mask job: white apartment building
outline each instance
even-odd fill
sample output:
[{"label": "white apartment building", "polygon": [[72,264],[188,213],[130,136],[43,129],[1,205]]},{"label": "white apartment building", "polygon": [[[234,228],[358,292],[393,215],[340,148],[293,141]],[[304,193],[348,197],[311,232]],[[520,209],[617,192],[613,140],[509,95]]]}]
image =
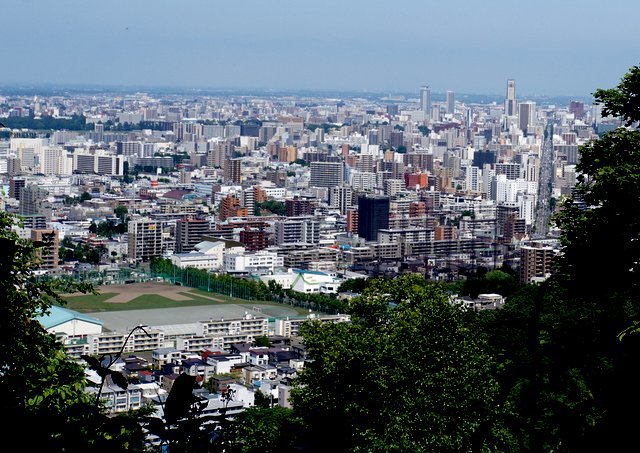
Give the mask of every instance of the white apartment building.
[{"label": "white apartment building", "polygon": [[[106,385],[102,387],[101,398],[105,403],[108,412],[111,414],[126,412],[130,410],[139,409],[143,403],[142,390],[140,386],[135,384],[129,384],[126,390],[112,384],[113,385]],[[86,390],[90,393],[97,393],[98,389],[93,387]]]},{"label": "white apartment building", "polygon": [[124,171],[124,160],[122,156],[112,155],[102,151],[91,152],[77,148],[73,154],[73,172],[105,175],[123,176]]},{"label": "white apartment building", "polygon": [[[67,334],[61,334],[59,337],[60,341],[64,344],[67,355],[71,357],[78,358],[82,355],[96,355],[115,354],[120,351],[130,332],[119,332],[113,331],[85,335],[83,338],[76,338]],[[123,353],[129,353],[140,351],[152,350],[164,347],[165,343],[164,336],[164,332],[157,329],[146,329],[149,335],[140,330],[134,332],[124,346]]]},{"label": "white apartment building", "polygon": [[304,322],[311,321],[318,321],[323,323],[328,322],[333,323],[346,322],[350,321],[350,315],[325,315],[311,314],[307,316],[299,318],[289,318],[276,320],[275,333],[278,335],[286,337],[290,337],[299,335],[300,327]]},{"label": "white apartment building", "polygon": [[268,318],[264,317],[258,317],[247,313],[243,318],[226,319],[222,318],[218,320],[211,319],[207,321],[201,321],[196,324],[196,335],[203,336],[218,336],[241,333],[253,335],[257,337],[268,335],[268,329],[269,327]]},{"label": "white apartment building", "polygon": [[278,268],[284,266],[284,257],[280,256],[276,253],[264,251],[260,251],[250,254],[225,254],[223,259],[224,265],[224,270],[229,273],[242,273],[249,272],[261,274],[272,273]]},{"label": "white apartment building", "polygon": [[310,217],[297,217],[275,222],[275,228],[276,242],[278,245],[287,244],[306,243],[315,244],[319,243],[320,229],[320,222]]},{"label": "white apartment building", "polygon": [[153,257],[162,255],[162,223],[148,219],[133,220],[128,222],[128,251],[132,259],[140,261],[147,261]]},{"label": "white apartment building", "polygon": [[225,242],[215,242],[203,241],[196,245],[194,251],[187,253],[175,254],[171,256],[171,260],[174,265],[180,268],[193,267],[200,269],[211,270],[221,269],[224,264],[224,260]]},{"label": "white apartment building", "polygon": [[73,170],[73,159],[68,154],[66,150],[62,148],[48,147],[44,147],[40,153],[39,160],[39,172],[48,175],[71,175]]}]

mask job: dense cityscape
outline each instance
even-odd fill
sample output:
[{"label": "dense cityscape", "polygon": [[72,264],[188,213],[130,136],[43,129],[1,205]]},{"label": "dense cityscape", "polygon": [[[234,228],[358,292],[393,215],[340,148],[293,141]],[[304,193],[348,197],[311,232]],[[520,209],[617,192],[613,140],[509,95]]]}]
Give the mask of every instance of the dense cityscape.
[{"label": "dense cityscape", "polygon": [[[344,98],[245,96],[156,96],[145,93],[106,95],[3,96],[0,100],[3,123],[0,168],[4,181],[3,209],[24,216],[26,236],[55,231],[54,244],[42,270],[55,275],[87,269],[109,272],[164,256],[180,267],[190,266],[235,275],[258,275],[265,283],[292,268],[329,273],[334,283],[356,271],[365,276],[396,275],[408,270],[435,279],[453,280],[478,266],[494,269],[506,265],[520,269],[522,282],[545,277],[549,270],[520,266],[522,250],[538,246],[554,249],[554,232],[548,230],[548,219],[559,198],[570,194],[575,182],[579,146],[618,124],[613,119],[603,118],[598,108],[575,100],[566,105],[547,105],[517,98],[515,80],[508,80],[504,104],[476,104],[456,101],[455,93],[447,91],[443,102],[433,102],[430,87],[421,87],[419,97]],[[227,246],[194,253],[195,247],[205,236]],[[43,130],[43,124],[56,122],[59,129]],[[79,253],[85,244],[91,248],[90,253]]]},{"label": "dense cityscape", "polygon": [[[463,283],[488,274],[510,279],[514,285],[540,284],[551,276],[553,259],[561,250],[560,230],[549,220],[561,201],[575,193],[579,148],[620,125],[620,118],[602,115],[602,106],[572,99],[564,105],[518,97],[516,80],[507,80],[503,102],[473,102],[473,95],[457,99],[455,92],[433,93],[428,85],[420,87],[414,95],[321,96],[317,94],[177,94],[145,92],[53,92],[31,96],[19,90],[0,96],[0,172],[3,184],[0,209],[18,216],[21,223],[12,227],[17,236],[38,243],[36,277],[43,281],[62,280],[91,283],[105,296],[91,296],[98,304],[70,309],[82,296],[67,296],[68,308],[56,305],[37,319],[64,345],[66,355],[90,366],[89,356],[101,357],[108,370],[118,370],[128,381],[127,386],[101,373],[94,363],[86,391],[105,401],[108,414],[126,413],[150,404],[161,418],[169,391],[182,373],[194,378],[205,406],[202,413],[231,418],[262,401],[289,409],[294,380],[309,359],[300,330],[304,322],[350,323],[349,301],[360,294],[370,279],[420,275],[424,281],[448,283],[447,304],[474,312],[501,309],[508,294],[471,289]],[[133,304],[124,310],[100,308],[100,304]],[[146,434],[148,444],[161,443],[162,437]]]}]

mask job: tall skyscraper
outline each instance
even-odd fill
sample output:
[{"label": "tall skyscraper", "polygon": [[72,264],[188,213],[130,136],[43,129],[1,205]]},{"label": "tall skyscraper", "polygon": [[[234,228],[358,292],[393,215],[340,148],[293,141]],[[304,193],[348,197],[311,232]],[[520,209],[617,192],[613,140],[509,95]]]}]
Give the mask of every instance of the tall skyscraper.
[{"label": "tall skyscraper", "polygon": [[516,116],[516,101],[515,84],[515,80],[509,79],[507,82],[507,90],[504,109],[505,111],[505,115],[510,116]]},{"label": "tall skyscraper", "polygon": [[362,195],[358,199],[358,235],[368,241],[377,241],[378,235],[378,231],[389,227],[389,213],[390,201],[389,197],[385,196]]},{"label": "tall skyscraper", "polygon": [[431,97],[431,92],[429,86],[422,86],[420,92],[420,107],[424,114],[425,119],[430,119],[431,117],[432,104]]},{"label": "tall skyscraper", "polygon": [[446,94],[446,100],[447,114],[454,114],[455,112],[455,95],[453,91],[447,91]]},{"label": "tall skyscraper", "polygon": [[521,102],[518,106],[518,123],[521,130],[527,134],[531,132],[531,128],[535,125],[535,111],[536,103],[528,101],[526,102]]}]

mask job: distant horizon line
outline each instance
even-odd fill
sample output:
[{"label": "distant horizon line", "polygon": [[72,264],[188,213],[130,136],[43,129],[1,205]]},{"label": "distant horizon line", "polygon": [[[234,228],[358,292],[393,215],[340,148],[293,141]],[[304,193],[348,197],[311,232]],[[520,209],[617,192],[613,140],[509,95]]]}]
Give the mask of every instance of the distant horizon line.
[{"label": "distant horizon line", "polygon": [[[94,91],[110,92],[108,91],[141,92],[165,91],[169,94],[183,94],[187,92],[195,94],[199,92],[227,92],[238,95],[243,91],[250,93],[288,93],[292,94],[309,93],[345,94],[358,95],[395,96],[415,97],[419,98],[419,85],[414,91],[344,88],[276,88],[254,87],[212,87],[164,84],[153,85],[139,84],[105,84],[85,83],[11,82],[0,82],[0,91],[5,90],[25,91],[31,89]],[[582,100],[593,99],[592,94],[557,94],[556,95],[525,93],[515,96],[520,99],[529,98],[550,99],[557,98]],[[446,96],[447,91],[453,91],[456,95],[501,98],[505,98],[505,94],[482,92],[447,90],[442,91],[432,90],[432,94],[439,94]]]}]

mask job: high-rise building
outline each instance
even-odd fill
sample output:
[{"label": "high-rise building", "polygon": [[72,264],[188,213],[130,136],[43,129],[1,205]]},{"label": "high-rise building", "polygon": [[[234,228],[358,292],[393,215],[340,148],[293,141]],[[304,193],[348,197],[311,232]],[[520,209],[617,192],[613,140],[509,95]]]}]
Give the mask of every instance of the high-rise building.
[{"label": "high-rise building", "polygon": [[185,219],[176,221],[176,253],[187,253],[193,251],[198,243],[201,242],[203,237],[210,232],[210,226],[209,221],[201,219]]},{"label": "high-rise building", "polygon": [[528,101],[522,102],[518,105],[518,121],[519,127],[524,133],[529,134],[532,128],[535,124],[535,109],[536,105],[535,102]]},{"label": "high-rise building", "polygon": [[380,135],[378,129],[370,129],[368,132],[367,136],[368,142],[370,145],[379,145],[380,143]]},{"label": "high-rise building", "polygon": [[223,221],[230,217],[245,217],[249,215],[248,209],[241,206],[240,200],[231,194],[229,194],[220,202],[219,217],[220,221]]},{"label": "high-rise building", "polygon": [[521,168],[520,164],[511,162],[512,163],[495,163],[495,171],[496,175],[506,175],[508,179],[513,180],[517,179],[521,177]]},{"label": "high-rise building", "polygon": [[409,206],[409,218],[421,218],[427,216],[427,207],[425,202],[411,202]]},{"label": "high-rise building", "polygon": [[414,190],[419,187],[420,189],[428,187],[428,173],[404,173],[405,185],[409,190]]},{"label": "high-rise building", "polygon": [[434,240],[437,241],[453,240],[457,239],[457,230],[455,226],[449,225],[436,225],[434,228]]},{"label": "high-rise building", "polygon": [[571,100],[569,106],[569,112],[574,114],[576,119],[581,119],[584,117],[585,113],[585,109],[584,104],[583,102],[575,101]]},{"label": "high-rise building", "polygon": [[19,175],[21,172],[21,162],[19,158],[13,156],[9,156],[8,158],[7,156],[7,174],[8,176],[12,176]]},{"label": "high-rise building", "polygon": [[179,183],[182,184],[191,184],[192,179],[191,178],[191,172],[185,169],[186,168],[181,168],[179,172]]},{"label": "high-rise building", "polygon": [[224,165],[224,181],[233,183],[238,184],[241,182],[241,172],[242,158],[234,158],[232,159],[226,159]]},{"label": "high-rise building", "polygon": [[393,116],[398,115],[399,109],[399,108],[397,104],[390,104],[386,106],[386,111],[388,115]]},{"label": "high-rise building", "polygon": [[501,242],[508,243],[514,238],[522,239],[526,234],[526,226],[525,219],[520,218],[520,207],[514,203],[510,204],[502,203],[496,206],[496,233]]},{"label": "high-rise building", "polygon": [[507,90],[504,108],[505,115],[510,116],[515,116],[517,111],[516,110],[516,99],[515,84],[515,80],[509,79],[507,82]]},{"label": "high-rise building", "polygon": [[72,175],[73,160],[68,154],[66,150],[62,148],[50,147],[43,147],[40,157],[39,168],[40,173],[47,175]]},{"label": "high-rise building", "polygon": [[348,208],[346,215],[346,231],[350,233],[358,233],[358,210],[353,208]]},{"label": "high-rise building", "polygon": [[389,143],[392,147],[396,149],[403,145],[404,138],[404,134],[403,131],[393,130],[390,134]]},{"label": "high-rise building", "polygon": [[353,196],[353,189],[348,186],[336,186],[329,189],[329,206],[339,209],[341,214],[344,215],[348,212],[346,211],[353,206],[354,197]]},{"label": "high-rise building", "polygon": [[358,235],[368,241],[373,241],[377,240],[379,230],[389,228],[389,208],[390,202],[389,197],[385,196],[365,195],[361,195],[358,199]]},{"label": "high-rise building", "polygon": [[92,153],[85,151],[77,151],[73,153],[73,171],[77,173],[93,173],[103,175],[123,175],[124,169],[124,159],[120,156],[110,155],[103,151]]},{"label": "high-rise building", "polygon": [[424,114],[425,121],[431,119],[432,102],[431,97],[431,91],[429,86],[422,86],[420,90],[420,108]]},{"label": "high-rise building", "polygon": [[472,192],[476,192],[476,193],[480,192],[480,188],[481,182],[480,173],[481,173],[479,168],[474,166],[468,166],[464,167],[465,175],[466,190]]},{"label": "high-rise building", "polygon": [[240,241],[245,247],[246,251],[250,252],[255,251],[262,250],[268,247],[269,241],[268,233],[261,228],[251,228],[247,226],[242,230],[240,232],[239,237]]},{"label": "high-rise building", "polygon": [[257,203],[262,203],[268,200],[267,194],[265,190],[260,186],[255,185],[257,186],[253,186],[254,198],[254,202]]},{"label": "high-rise building", "polygon": [[297,217],[302,216],[313,215],[315,208],[315,201],[307,199],[302,199],[298,196],[294,196],[294,199],[285,199],[286,215],[288,217]]},{"label": "high-rise building", "polygon": [[231,155],[235,149],[235,146],[229,141],[222,141],[217,143],[209,142],[207,145],[208,149],[207,154],[207,166],[212,167],[224,167],[226,157]]},{"label": "high-rise building", "polygon": [[28,215],[20,215],[24,229],[43,229],[41,230],[47,229],[46,224],[47,220],[45,216],[38,214],[32,214]]},{"label": "high-rise building", "polygon": [[310,185],[312,187],[333,187],[341,185],[343,182],[343,175],[344,171],[342,162],[311,162],[310,167],[311,172]]},{"label": "high-rise building", "polygon": [[405,183],[403,179],[386,179],[384,182],[384,192],[386,196],[392,197],[396,196],[400,192],[402,192],[405,188]]},{"label": "high-rise building", "polygon": [[49,194],[48,191],[36,185],[29,184],[22,188],[19,193],[20,209],[20,214],[24,215],[38,214],[45,215],[49,220],[51,216],[51,208],[49,204],[46,200]]},{"label": "high-rise building", "polygon": [[116,142],[116,149],[118,155],[129,156],[134,156],[143,157],[142,148],[142,142],[134,141],[126,141],[124,142]]},{"label": "high-rise building", "polygon": [[9,197],[17,199],[15,200],[20,200],[20,195],[22,190],[26,184],[26,180],[22,178],[11,178],[9,186]]},{"label": "high-rise building", "polygon": [[254,215],[256,204],[254,187],[250,187],[243,189],[242,194],[242,206],[247,209],[248,215]]},{"label": "high-rise building", "polygon": [[275,235],[277,245],[302,243],[315,244],[319,243],[320,233],[320,222],[310,217],[297,217],[275,222]]},{"label": "high-rise building", "polygon": [[149,220],[151,219],[141,219],[128,221],[128,250],[131,258],[138,261],[147,261],[153,257],[162,255],[162,226],[160,222]]},{"label": "high-rise building", "polygon": [[278,160],[281,162],[290,162],[288,163],[294,162],[297,158],[297,150],[295,146],[288,145],[290,146],[282,145],[278,150]]},{"label": "high-rise building", "polygon": [[455,95],[453,91],[447,91],[446,94],[446,102],[447,114],[454,114],[455,112]]},{"label": "high-rise building", "polygon": [[521,283],[530,283],[536,279],[545,279],[551,275],[551,266],[554,253],[552,248],[535,242],[532,246],[523,246],[521,249],[520,276]]},{"label": "high-rise building", "polygon": [[58,269],[59,249],[59,240],[57,230],[35,229],[31,229],[31,239],[35,242],[42,242],[43,244],[36,248],[36,252],[35,253],[40,262],[39,268],[44,269]]}]

